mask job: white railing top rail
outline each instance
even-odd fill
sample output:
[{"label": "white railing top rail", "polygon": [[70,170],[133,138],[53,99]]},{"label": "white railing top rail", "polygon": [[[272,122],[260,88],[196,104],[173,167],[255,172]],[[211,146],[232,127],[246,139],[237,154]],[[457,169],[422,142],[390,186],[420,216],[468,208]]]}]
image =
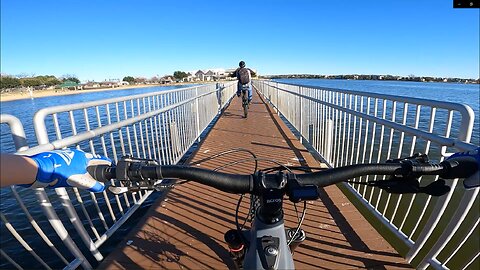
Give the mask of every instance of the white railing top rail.
[{"label": "white railing top rail", "polygon": [[[304,88],[311,89],[315,89],[338,93],[353,95],[401,102],[418,105],[425,105],[431,107],[440,108],[452,111],[456,111],[461,114],[462,120],[460,125],[462,133],[458,136],[465,142],[469,142],[471,138],[471,134],[473,129],[474,117],[474,110],[468,105],[445,101],[441,101],[418,98],[375,93],[360,91],[348,90],[323,87],[298,84],[280,83],[282,84]],[[357,112],[349,110],[343,107],[310,97],[293,91],[278,87],[278,83],[270,81],[266,81],[266,83],[280,91],[283,91],[304,98],[324,104],[327,104],[333,108],[341,110],[349,113],[353,113],[357,114]],[[448,146],[454,146],[452,144]]]},{"label": "white railing top rail", "polygon": [[[53,141],[54,142],[45,142],[37,146],[21,152],[18,154],[27,155],[31,155],[39,152],[65,148],[65,147],[111,132],[120,128],[121,127],[133,124],[181,106],[194,101],[199,98],[216,92],[218,90],[213,90],[162,108],[157,110],[146,113],[141,115],[104,126],[86,131],[69,137]],[[108,104],[121,101],[136,99],[157,95],[161,95],[178,92],[179,90],[174,91],[168,91],[145,95],[145,94],[120,98],[108,99],[92,102],[78,103],[74,106],[66,105],[50,107],[39,110],[34,116],[34,120],[36,127],[37,138],[48,138],[45,133],[46,129],[44,125],[46,116],[61,112],[65,112]],[[194,88],[186,88],[180,90],[195,89]],[[38,140],[42,142],[46,140]]]}]

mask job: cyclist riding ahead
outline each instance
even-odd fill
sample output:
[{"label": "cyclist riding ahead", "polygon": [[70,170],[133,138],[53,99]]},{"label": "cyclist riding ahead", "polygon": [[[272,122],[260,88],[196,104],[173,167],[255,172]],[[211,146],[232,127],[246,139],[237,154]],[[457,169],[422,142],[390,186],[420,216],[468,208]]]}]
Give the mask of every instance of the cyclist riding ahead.
[{"label": "cyclist riding ahead", "polygon": [[[252,75],[255,75],[255,72],[250,69],[245,67],[246,66],[244,61],[240,61],[239,66],[231,76],[237,78],[238,80],[238,86],[236,94],[239,98],[242,94],[242,105],[244,109],[244,116],[246,119],[247,115],[247,110],[250,103],[252,99],[252,92],[251,79]],[[248,100],[247,97],[247,93],[248,95]]]}]

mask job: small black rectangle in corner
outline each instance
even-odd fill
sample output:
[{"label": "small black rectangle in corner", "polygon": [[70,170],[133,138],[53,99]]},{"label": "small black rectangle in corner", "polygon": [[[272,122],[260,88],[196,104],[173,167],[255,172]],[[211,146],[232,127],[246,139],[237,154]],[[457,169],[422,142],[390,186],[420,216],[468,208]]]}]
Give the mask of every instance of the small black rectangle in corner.
[{"label": "small black rectangle in corner", "polygon": [[480,0],[453,0],[453,8],[480,8]]}]

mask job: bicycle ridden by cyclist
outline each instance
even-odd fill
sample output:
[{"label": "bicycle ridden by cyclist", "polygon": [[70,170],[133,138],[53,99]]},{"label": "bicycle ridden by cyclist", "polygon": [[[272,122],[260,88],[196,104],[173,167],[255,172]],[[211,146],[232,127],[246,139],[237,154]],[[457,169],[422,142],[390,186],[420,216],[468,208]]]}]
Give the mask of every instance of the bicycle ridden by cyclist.
[{"label": "bicycle ridden by cyclist", "polygon": [[107,158],[75,149],[67,149],[63,150],[57,150],[44,152],[31,156],[25,156],[3,153],[0,156],[0,187],[12,185],[20,185],[24,187],[38,188],[43,187],[55,188],[60,187],[76,187],[94,192],[101,192],[105,190],[105,185],[95,180],[87,171],[87,166],[98,165],[111,165],[111,160]]},{"label": "bicycle ridden by cyclist", "polygon": [[254,71],[248,68],[246,68],[246,65],[244,61],[240,61],[239,66],[232,75],[232,77],[236,77],[238,80],[237,97],[240,97],[242,91],[248,91],[248,102],[250,103],[252,99],[252,94],[251,77],[255,75]]}]

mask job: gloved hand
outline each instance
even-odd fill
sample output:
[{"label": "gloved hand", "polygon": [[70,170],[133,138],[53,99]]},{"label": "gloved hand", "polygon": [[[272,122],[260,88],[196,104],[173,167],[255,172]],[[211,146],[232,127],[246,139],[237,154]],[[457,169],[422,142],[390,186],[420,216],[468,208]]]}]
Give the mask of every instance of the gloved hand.
[{"label": "gloved hand", "polygon": [[74,150],[67,149],[63,150],[56,150],[48,152],[43,152],[29,157],[38,164],[38,171],[36,176],[36,180],[30,187],[49,187],[53,188],[62,187],[78,187],[93,192],[101,192],[105,190],[105,185],[95,180],[87,171],[87,167],[93,165],[111,165],[111,160],[110,159],[75,149]]},{"label": "gloved hand", "polygon": [[472,164],[476,163],[477,167],[477,172],[472,175],[468,177],[463,180],[464,187],[467,189],[475,188],[480,186],[480,147],[479,147],[474,150],[472,150],[465,152],[456,153],[446,159],[446,161],[453,160],[460,158],[467,158],[472,160]]}]

